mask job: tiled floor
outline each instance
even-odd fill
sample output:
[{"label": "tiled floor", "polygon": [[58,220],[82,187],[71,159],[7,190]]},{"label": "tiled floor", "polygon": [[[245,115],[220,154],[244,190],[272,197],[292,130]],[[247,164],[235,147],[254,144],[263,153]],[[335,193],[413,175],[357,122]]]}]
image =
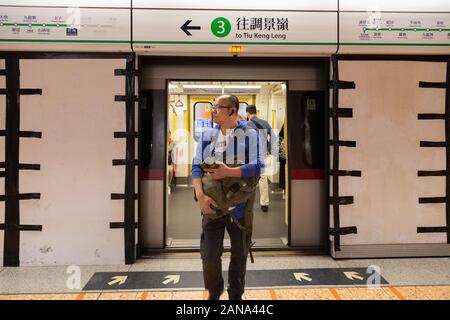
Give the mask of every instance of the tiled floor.
[{"label": "tiled floor", "polygon": [[[324,288],[302,289],[279,289],[257,290],[247,290],[244,296],[244,300],[450,300],[450,286],[417,286],[413,287],[392,287],[370,288]],[[0,295],[0,300],[202,300],[207,299],[207,293],[204,291],[170,291],[165,292],[114,292],[92,293],[64,294],[43,294],[11,295]],[[225,292],[220,299],[227,299],[227,295]]]},{"label": "tiled floor", "polygon": [[[269,290],[256,290],[257,286],[248,289],[245,294],[245,299],[251,300],[294,299],[450,299],[450,258],[396,259],[372,259],[334,260],[328,256],[306,256],[290,253],[282,255],[268,252],[258,252],[255,258],[255,263],[247,263],[248,270],[274,270],[320,268],[340,268],[378,266],[382,275],[390,285],[379,289],[373,289],[357,287],[347,288],[338,287],[332,288],[317,286],[282,288],[275,286]],[[77,289],[71,289],[68,284],[71,275],[67,266],[23,267],[0,267],[0,299],[76,299],[80,300],[105,299],[134,299],[151,300],[156,299],[167,300],[202,299],[207,298],[202,284],[177,291],[171,291],[167,288],[144,292],[150,289],[136,289],[131,293],[126,290],[119,292],[88,291],[79,293],[93,275],[97,272],[110,272],[167,271],[174,272],[178,270],[189,271],[200,271],[202,267],[199,253],[176,253],[178,254],[157,255],[144,259],[139,260],[133,265],[99,266],[80,266],[80,282]],[[227,270],[229,261],[229,253],[225,253],[223,260],[223,270]],[[226,293],[221,298],[227,299]]]}]

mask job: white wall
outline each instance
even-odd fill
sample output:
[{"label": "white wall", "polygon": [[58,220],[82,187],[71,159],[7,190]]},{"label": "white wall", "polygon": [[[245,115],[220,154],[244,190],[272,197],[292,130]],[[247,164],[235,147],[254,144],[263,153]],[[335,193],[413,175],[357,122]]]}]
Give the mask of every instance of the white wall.
[{"label": "white wall", "polygon": [[41,165],[41,171],[20,171],[20,192],[41,192],[41,199],[21,201],[20,208],[21,224],[42,224],[43,232],[21,232],[20,257],[21,265],[106,264],[119,264],[124,262],[123,229],[109,229],[109,222],[122,222],[124,218],[124,201],[110,199],[110,193],[124,193],[124,166],[112,166],[112,159],[123,159],[125,154],[125,139],[113,139],[113,131],[125,131],[125,102],[114,102],[114,95],[124,94],[124,77],[114,77],[114,68],[125,68],[124,59],[110,60],[71,59],[67,60],[22,60],[20,64],[21,72],[21,87],[26,88],[42,88],[43,96],[21,96],[21,130],[42,131],[42,139],[20,139],[20,161],[24,163],[36,163]]},{"label": "white wall", "polygon": [[[446,82],[446,64],[426,62],[354,61],[340,61],[339,66],[340,80],[355,81],[356,90],[340,90],[340,107],[353,108],[353,118],[340,118],[339,140],[356,140],[357,148],[340,148],[339,170],[362,170],[362,177],[339,177],[339,188],[340,196],[353,195],[355,204],[340,206],[340,223],[342,227],[356,225],[358,233],[340,237],[342,245],[362,244],[443,243],[447,240],[444,233],[417,233],[417,227],[445,226],[445,204],[418,204],[418,197],[434,197],[445,196],[445,177],[417,177],[417,170],[444,170],[446,166],[445,159],[445,148],[422,148],[418,145],[421,140],[430,141],[445,141],[445,129],[443,120],[417,120],[417,113],[445,113],[445,90],[439,89],[418,88],[419,81]],[[332,221],[332,209],[330,205],[330,213]]]}]

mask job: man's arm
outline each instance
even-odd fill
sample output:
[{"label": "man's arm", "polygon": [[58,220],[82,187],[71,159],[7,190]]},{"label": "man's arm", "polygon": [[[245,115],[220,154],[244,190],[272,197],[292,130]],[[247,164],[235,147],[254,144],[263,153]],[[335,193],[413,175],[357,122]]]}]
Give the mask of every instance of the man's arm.
[{"label": "man's arm", "polygon": [[210,197],[205,194],[203,190],[203,187],[201,178],[195,178],[197,179],[193,179],[193,184],[195,192],[196,197],[198,201],[201,211],[205,214],[210,214],[215,212],[211,207],[211,205],[215,207],[217,207],[217,205],[215,201]]},{"label": "man's arm", "polygon": [[203,140],[204,136],[203,134],[197,146],[195,155],[193,161],[191,172],[196,197],[200,208],[203,213],[206,214],[214,213],[214,211],[211,207],[211,205],[218,207],[214,200],[206,195],[203,190],[202,177],[204,173],[201,167],[203,156]]},{"label": "man's arm", "polygon": [[197,145],[195,154],[193,160],[191,170],[192,179],[200,178],[202,177],[204,172],[203,171],[201,167],[201,165],[203,157],[203,144],[202,140],[203,138],[203,134]]},{"label": "man's arm", "polygon": [[198,199],[204,196],[205,195],[203,189],[201,178],[195,178],[197,179],[193,179],[193,184],[195,192],[196,198]]}]

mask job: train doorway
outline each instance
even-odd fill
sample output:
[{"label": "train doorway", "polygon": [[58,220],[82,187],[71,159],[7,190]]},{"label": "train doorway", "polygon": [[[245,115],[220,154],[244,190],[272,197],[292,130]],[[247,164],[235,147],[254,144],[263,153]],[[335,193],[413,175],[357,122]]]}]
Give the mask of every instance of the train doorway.
[{"label": "train doorway", "polygon": [[244,119],[246,104],[255,104],[261,117],[266,120],[284,139],[287,154],[285,164],[276,158],[271,165],[275,172],[268,176],[269,194],[269,212],[263,212],[260,201],[255,201],[254,237],[257,249],[300,249],[326,252],[328,241],[328,212],[326,180],[327,122],[329,60],[325,58],[307,59],[291,58],[190,58],[172,57],[139,57],[139,88],[142,99],[140,111],[140,177],[139,245],[142,253],[172,250],[198,250],[201,230],[201,216],[193,194],[190,167],[196,144],[196,135],[214,125],[209,109],[215,97],[223,93],[234,93],[242,101],[240,114]]},{"label": "train doorway", "polygon": [[[199,238],[201,230],[201,218],[198,207],[193,198],[194,193],[190,170],[197,145],[203,131],[212,129],[215,125],[211,109],[215,99],[222,94],[234,94],[239,98],[240,106],[238,114],[240,119],[247,120],[247,113],[246,109],[248,105],[255,105],[257,109],[256,118],[266,120],[272,129],[270,136],[274,144],[284,129],[286,111],[286,83],[278,81],[264,82],[236,81],[168,81],[167,133],[166,200],[166,248],[197,248],[199,244]],[[254,209],[254,235],[255,247],[274,248],[285,248],[288,242],[288,222],[287,201],[285,189],[286,183],[286,155],[278,153],[276,149],[265,155],[266,167],[260,181],[256,194]],[[225,239],[225,246],[228,246],[228,235]]]}]

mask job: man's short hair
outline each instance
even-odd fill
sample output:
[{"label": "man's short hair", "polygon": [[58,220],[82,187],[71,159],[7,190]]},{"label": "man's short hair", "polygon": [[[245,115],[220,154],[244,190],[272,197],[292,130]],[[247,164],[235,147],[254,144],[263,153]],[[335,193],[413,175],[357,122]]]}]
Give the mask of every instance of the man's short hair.
[{"label": "man's short hair", "polygon": [[248,105],[246,108],[246,112],[251,114],[254,115],[257,113],[257,110],[255,105]]},{"label": "man's short hair", "polygon": [[228,100],[229,104],[229,106],[234,108],[237,110],[235,111],[236,113],[238,112],[240,103],[238,97],[234,95],[230,94],[225,94],[227,95],[220,96]]},{"label": "man's short hair", "polygon": [[237,111],[238,109],[239,111],[239,105],[240,103],[238,97],[234,95],[229,95],[230,106],[235,107]]}]

